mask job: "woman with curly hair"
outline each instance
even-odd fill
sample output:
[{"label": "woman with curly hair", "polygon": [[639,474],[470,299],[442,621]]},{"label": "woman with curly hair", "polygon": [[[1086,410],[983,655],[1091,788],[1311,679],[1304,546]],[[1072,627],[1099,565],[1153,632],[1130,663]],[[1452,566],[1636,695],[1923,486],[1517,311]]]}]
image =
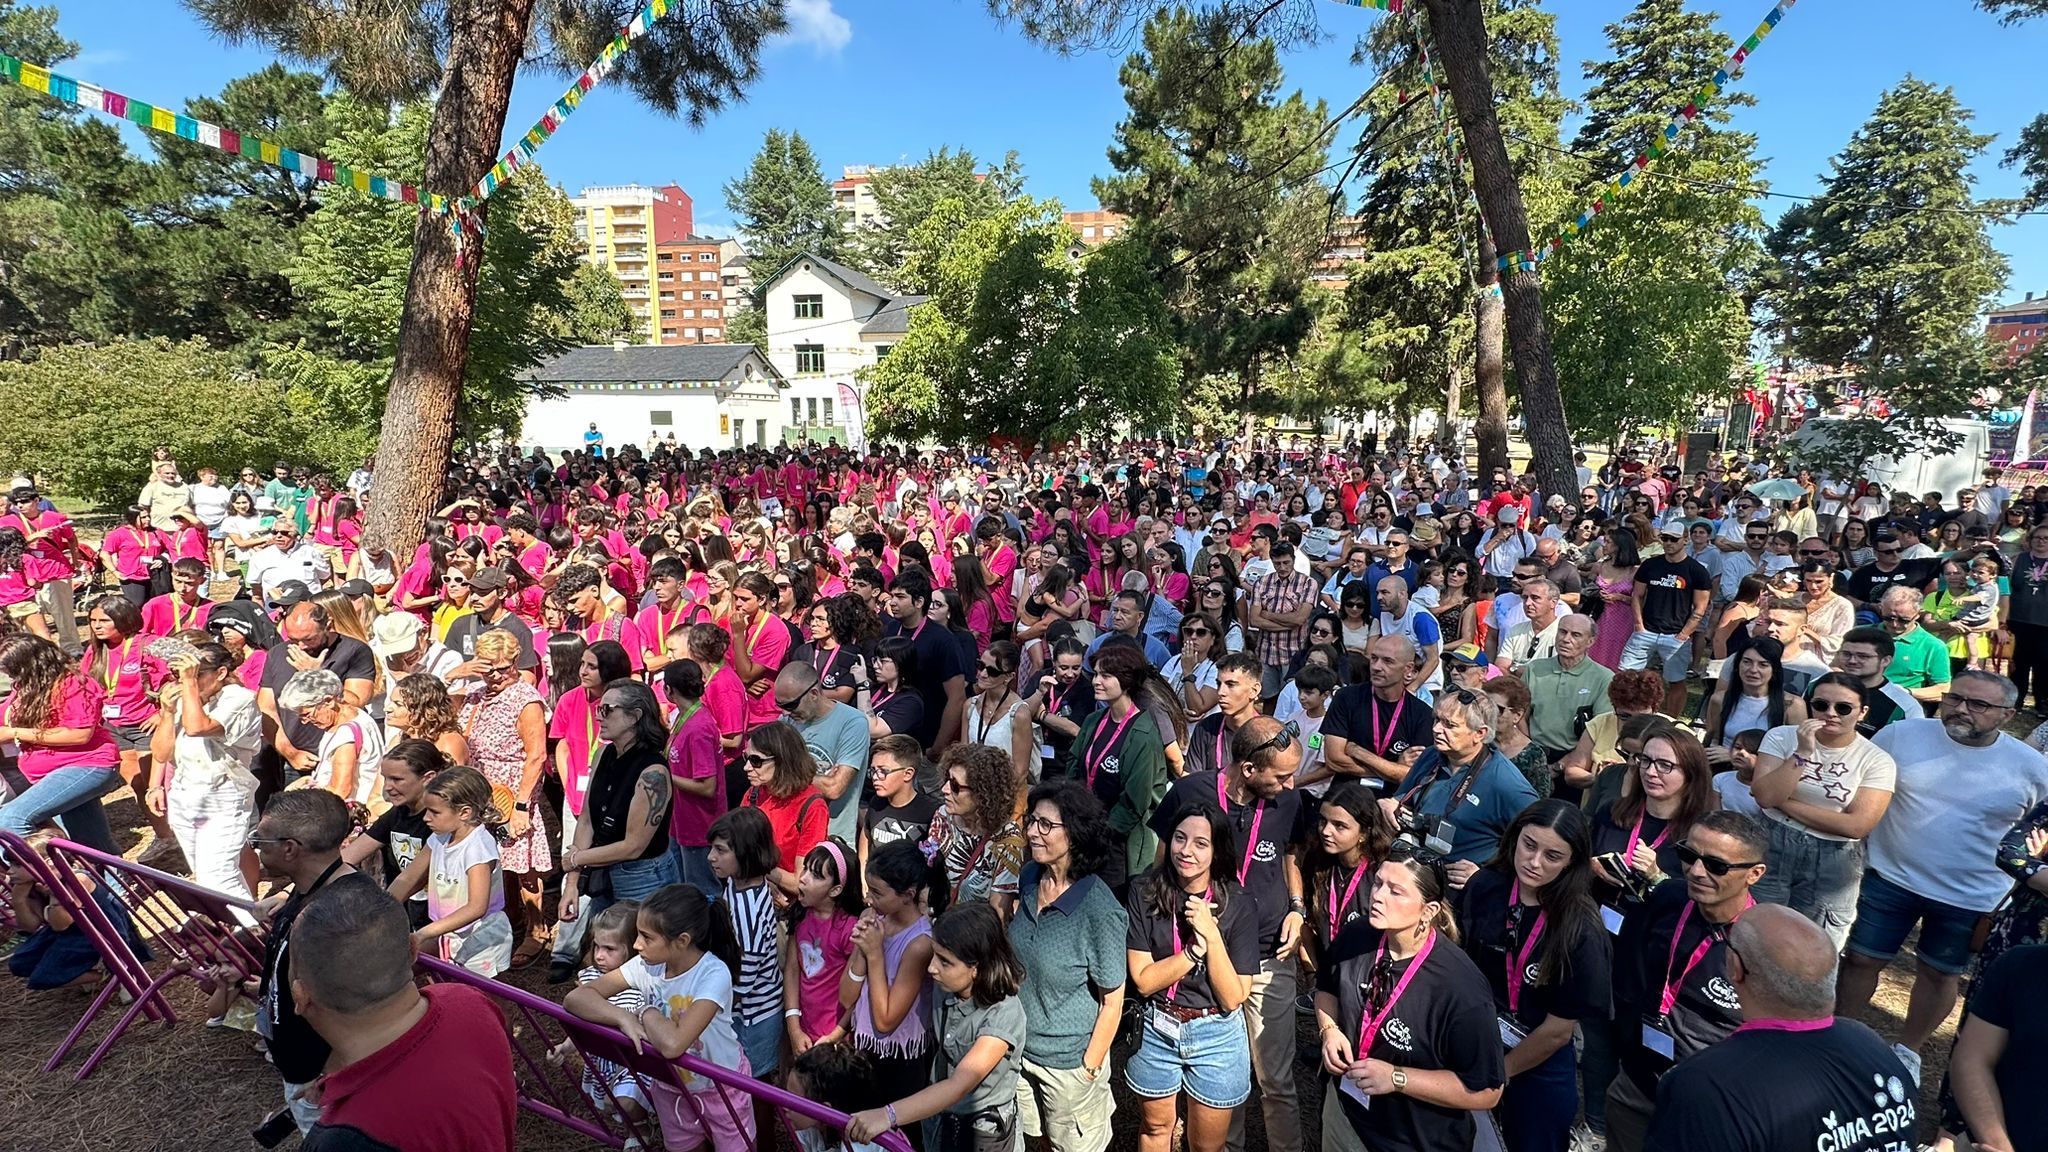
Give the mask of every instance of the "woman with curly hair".
[{"label": "woman with curly hair", "polygon": [[398,680],[391,689],[385,717],[389,740],[393,743],[402,738],[415,738],[431,742],[454,764],[467,764],[469,759],[469,744],[457,720],[454,705],[444,682],[432,673],[415,672]]},{"label": "woman with curly hair", "polygon": [[795,649],[791,659],[809,663],[819,671],[821,690],[838,704],[855,705],[859,691],[866,686],[867,675],[862,652],[879,638],[879,620],[872,606],[860,595],[842,594],[816,601],[805,616],[809,641]]},{"label": "woman with curly hair", "polygon": [[1006,922],[1015,906],[1025,845],[1017,819],[1020,786],[1009,754],[983,745],[954,744],[945,751],[940,760],[945,819],[933,824],[932,835],[943,854],[947,879],[953,890],[953,901],[986,900]]},{"label": "woman with curly hair", "polygon": [[121,752],[102,719],[106,692],[100,682],[82,673],[57,644],[39,637],[17,633],[0,648],[0,671],[12,681],[13,691],[0,718],[0,741],[19,745],[17,768],[30,786],[0,808],[0,828],[24,837],[54,816],[70,840],[118,854],[99,798],[121,786]]}]

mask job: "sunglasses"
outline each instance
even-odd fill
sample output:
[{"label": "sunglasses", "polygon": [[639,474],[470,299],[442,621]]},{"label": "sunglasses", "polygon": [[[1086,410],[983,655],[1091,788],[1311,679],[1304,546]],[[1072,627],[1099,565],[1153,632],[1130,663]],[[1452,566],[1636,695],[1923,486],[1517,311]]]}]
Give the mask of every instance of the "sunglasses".
[{"label": "sunglasses", "polygon": [[978,665],[980,673],[984,676],[995,677],[1007,674],[1006,671],[999,666],[987,664]]},{"label": "sunglasses", "polygon": [[1877,555],[1901,555],[1902,549],[1898,547],[1884,548],[1881,547],[1874,550]]},{"label": "sunglasses", "polygon": [[613,704],[608,703],[600,703],[594,713],[601,719],[608,718],[616,712],[621,710],[623,706]]},{"label": "sunglasses", "polygon": [[1207,637],[1214,634],[1211,630],[1204,628],[1189,628],[1182,631],[1183,638],[1198,637]]},{"label": "sunglasses", "polygon": [[749,752],[742,757],[744,761],[750,768],[758,768],[775,762],[775,757]]},{"label": "sunglasses", "polygon": [[1708,874],[1717,878],[1724,877],[1733,870],[1754,867],[1763,861],[1733,862],[1713,856],[1702,854],[1683,842],[1675,847],[1675,853],[1681,865],[1681,870],[1687,870],[1695,863],[1700,864]]},{"label": "sunglasses", "polygon": [[1251,759],[1268,750],[1285,751],[1300,735],[1300,724],[1296,721],[1290,720],[1281,726],[1280,730],[1268,739],[1248,750],[1245,759]]},{"label": "sunglasses", "polygon": [[1815,699],[1808,702],[1809,711],[1816,716],[1832,715],[1839,716],[1849,716],[1858,711],[1860,706],[1853,702],[1837,700],[1833,701]]}]

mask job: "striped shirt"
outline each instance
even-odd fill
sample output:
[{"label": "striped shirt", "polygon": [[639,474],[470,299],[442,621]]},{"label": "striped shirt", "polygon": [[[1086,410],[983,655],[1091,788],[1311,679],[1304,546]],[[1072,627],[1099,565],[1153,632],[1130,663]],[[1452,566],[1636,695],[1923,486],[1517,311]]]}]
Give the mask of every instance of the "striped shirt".
[{"label": "striped shirt", "polygon": [[728,880],[722,894],[740,950],[740,970],[735,986],[735,1015],[738,1025],[747,1026],[777,1015],[782,1010],[783,974],[779,952],[779,933],[781,925],[774,906],[771,886],[764,882],[747,889],[738,889]]}]

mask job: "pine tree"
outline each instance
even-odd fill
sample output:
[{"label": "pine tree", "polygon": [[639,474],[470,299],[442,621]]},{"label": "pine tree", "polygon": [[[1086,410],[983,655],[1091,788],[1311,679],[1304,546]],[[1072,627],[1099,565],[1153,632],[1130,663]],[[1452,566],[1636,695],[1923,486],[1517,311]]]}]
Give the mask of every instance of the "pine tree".
[{"label": "pine tree", "polygon": [[837,260],[846,256],[845,224],[833,200],[831,189],[808,142],[799,133],[770,128],[744,176],[732,180],[723,188],[727,205],[736,220],[757,277],[763,284],[796,257],[809,254]]},{"label": "pine tree", "polygon": [[878,168],[873,172],[870,187],[876,202],[877,218],[850,231],[848,244],[850,258],[858,267],[900,291],[923,294],[932,291],[931,284],[905,276],[913,232],[942,201],[954,200],[967,207],[973,220],[993,217],[1022,194],[1023,170],[1014,151],[1007,154],[1001,166],[984,166],[971,152],[943,147],[916,163]]},{"label": "pine tree", "polygon": [[[1560,376],[1572,382],[1566,406],[1574,426],[1624,434],[1643,423],[1672,424],[1710,398],[1726,394],[1746,357],[1750,328],[1742,292],[1761,257],[1762,217],[1747,198],[1759,181],[1755,136],[1727,128],[1731,109],[1755,102],[1746,94],[1724,87],[1651,170],[1602,211],[1595,226],[1546,264],[1546,300]],[[1713,14],[1688,10],[1683,0],[1641,0],[1623,20],[1605,29],[1610,50],[1584,70],[1590,88],[1573,150],[1583,163],[1576,182],[1580,188],[1599,188],[1650,146],[1673,115],[1725,61],[1735,45],[1714,27]]]},{"label": "pine tree", "polygon": [[1833,159],[1819,198],[1788,210],[1766,240],[1772,261],[1761,296],[1773,334],[1800,360],[1848,370],[1863,389],[1885,397],[1895,415],[1853,421],[1829,438],[1846,443],[1836,467],[1854,466],[1884,450],[1944,444],[1936,420],[1967,410],[1988,369],[1977,320],[2006,283],[2007,264],[1988,239],[1988,219],[1974,200],[1971,167],[1993,138],[1970,130],[1971,115],[1952,91],[1910,76],[1881,97],[1876,111]]}]

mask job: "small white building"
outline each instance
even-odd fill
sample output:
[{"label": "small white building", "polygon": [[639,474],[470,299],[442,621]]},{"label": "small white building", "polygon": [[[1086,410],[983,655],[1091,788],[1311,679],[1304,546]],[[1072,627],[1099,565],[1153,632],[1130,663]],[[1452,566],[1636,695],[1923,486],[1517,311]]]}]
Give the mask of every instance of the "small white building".
[{"label": "small white building", "polygon": [[554,452],[583,447],[585,433],[594,422],[609,448],[670,438],[693,449],[770,445],[781,441],[788,410],[782,401],[788,383],[752,344],[638,345],[582,345],[523,373],[522,378],[544,389],[527,402],[519,442]]},{"label": "small white building", "polygon": [[[895,293],[870,277],[831,260],[809,254],[790,261],[761,284],[755,294],[764,309],[769,360],[790,385],[784,397],[793,439],[809,430],[840,428],[853,446],[865,446],[863,386],[856,374],[879,361],[907,333],[910,311],[928,297]],[[814,439],[831,435],[813,432]]]}]

